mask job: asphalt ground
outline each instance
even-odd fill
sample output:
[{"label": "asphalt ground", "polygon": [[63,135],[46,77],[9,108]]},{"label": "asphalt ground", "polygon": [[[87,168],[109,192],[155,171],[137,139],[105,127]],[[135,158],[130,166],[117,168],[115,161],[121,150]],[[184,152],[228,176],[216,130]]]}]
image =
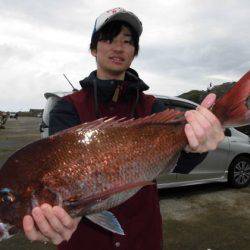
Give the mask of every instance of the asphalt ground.
[{"label": "asphalt ground", "polygon": [[[164,250],[236,250],[250,250],[250,186],[242,189],[234,189],[230,188],[225,184],[210,184],[197,186],[160,190],[160,204],[163,221],[164,235]],[[0,129],[0,167],[11,154],[20,148],[29,143],[40,138],[39,130],[40,118],[22,117],[17,120],[13,119],[9,119],[6,124],[4,129]],[[21,233],[11,238],[0,243],[0,250],[51,250],[56,248],[49,244],[45,245],[42,243],[28,241]]]}]

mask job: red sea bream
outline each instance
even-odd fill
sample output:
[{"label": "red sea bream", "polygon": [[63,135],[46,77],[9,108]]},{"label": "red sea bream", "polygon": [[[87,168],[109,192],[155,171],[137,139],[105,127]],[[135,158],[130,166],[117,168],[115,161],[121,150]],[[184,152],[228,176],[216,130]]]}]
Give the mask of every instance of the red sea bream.
[{"label": "red sea bream", "polygon": [[[129,198],[145,185],[151,185],[153,180],[165,169],[170,171],[174,166],[182,149],[188,144],[184,131],[185,119],[182,111],[167,110],[160,113],[134,120],[99,119],[90,123],[82,124],[58,133],[47,138],[31,143],[13,154],[6,162],[0,170],[0,239],[9,238],[18,229],[22,229],[22,220],[25,215],[31,213],[32,208],[45,202],[54,205],[60,205],[73,216],[85,216],[96,223],[115,233],[124,234],[122,227],[111,212],[106,211],[120,204]],[[220,120],[224,126],[237,126],[250,124],[250,70],[225,96],[218,100],[213,108],[213,112]]]}]

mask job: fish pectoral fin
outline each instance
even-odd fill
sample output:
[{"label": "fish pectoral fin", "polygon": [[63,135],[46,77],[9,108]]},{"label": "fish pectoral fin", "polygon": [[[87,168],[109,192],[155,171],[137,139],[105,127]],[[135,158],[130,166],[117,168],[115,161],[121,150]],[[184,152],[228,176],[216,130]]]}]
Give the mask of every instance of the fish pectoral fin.
[{"label": "fish pectoral fin", "polygon": [[87,215],[85,217],[92,221],[94,223],[114,233],[122,235],[126,235],[125,234],[119,222],[115,216],[114,215],[114,214],[108,211],[101,211],[103,212]]},{"label": "fish pectoral fin", "polygon": [[79,211],[78,216],[79,216],[89,209],[91,206],[101,202],[113,195],[117,193],[123,192],[127,190],[131,190],[138,187],[143,187],[149,185],[154,185],[155,183],[151,181],[143,181],[135,183],[131,183],[116,187],[111,190],[108,190],[104,192],[94,195],[90,195],[92,196],[82,198],[78,197],[73,197],[63,201],[63,206],[68,208],[69,209],[79,209]]},{"label": "fish pectoral fin", "polygon": [[116,187],[111,190],[108,190],[101,193],[95,195],[91,195],[91,196],[78,199],[75,198],[73,199],[64,200],[63,202],[65,206],[75,207],[80,206],[89,206],[95,204],[97,201],[100,202],[106,199],[112,195],[117,193],[132,189],[136,188],[137,187],[141,187],[149,185],[154,185],[155,183],[151,181],[140,181],[142,182],[132,183],[131,183]]},{"label": "fish pectoral fin", "polygon": [[104,194],[105,198],[109,198],[107,197],[116,193],[122,192],[124,191],[133,189],[139,187],[141,188],[148,185],[152,185],[156,184],[152,181],[140,181],[142,182],[130,183],[120,186],[117,187],[102,194]]}]

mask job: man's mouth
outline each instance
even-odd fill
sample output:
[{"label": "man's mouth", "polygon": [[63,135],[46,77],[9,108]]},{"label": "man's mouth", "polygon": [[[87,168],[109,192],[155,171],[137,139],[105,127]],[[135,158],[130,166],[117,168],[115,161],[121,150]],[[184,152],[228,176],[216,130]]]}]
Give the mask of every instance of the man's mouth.
[{"label": "man's mouth", "polygon": [[111,56],[113,57],[109,57],[112,62],[120,64],[120,63],[124,62],[124,58],[115,56]]}]

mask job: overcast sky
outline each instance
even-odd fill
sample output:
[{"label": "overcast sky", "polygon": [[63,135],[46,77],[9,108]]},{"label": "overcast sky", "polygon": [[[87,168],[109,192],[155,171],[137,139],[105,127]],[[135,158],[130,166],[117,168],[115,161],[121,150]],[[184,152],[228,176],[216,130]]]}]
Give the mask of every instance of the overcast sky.
[{"label": "overcast sky", "polygon": [[91,35],[96,17],[106,10],[116,7],[123,7],[135,13],[142,21],[144,30],[140,42],[140,53],[131,66],[138,71],[140,76],[150,87],[149,92],[174,96],[193,89],[206,89],[210,82],[217,84],[228,81],[236,81],[250,69],[250,0],[155,0],[151,1],[139,0],[128,1],[110,0],[71,0],[45,0],[41,1],[31,0],[0,0],[0,110],[11,111],[28,110],[32,108],[43,108],[45,101],[43,94],[47,92],[67,91],[71,90],[62,74],[66,74],[76,88],[80,87],[78,82],[96,68],[95,62],[88,49]]}]

